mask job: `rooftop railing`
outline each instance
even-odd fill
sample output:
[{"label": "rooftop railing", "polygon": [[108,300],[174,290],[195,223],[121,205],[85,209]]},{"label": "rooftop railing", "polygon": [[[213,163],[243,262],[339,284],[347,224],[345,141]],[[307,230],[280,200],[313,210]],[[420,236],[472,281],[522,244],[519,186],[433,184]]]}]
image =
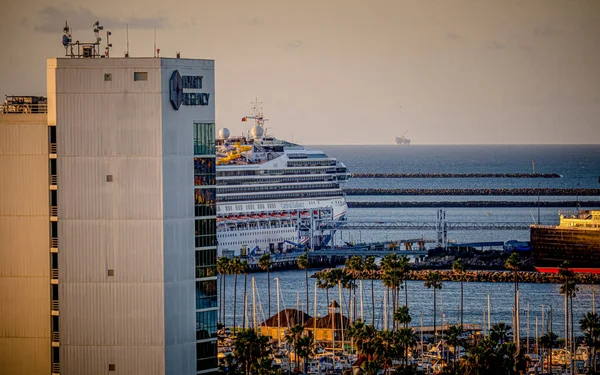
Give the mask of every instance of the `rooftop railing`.
[{"label": "rooftop railing", "polygon": [[26,103],[24,104],[4,104],[0,105],[0,113],[5,114],[47,114],[47,104],[30,104]]}]

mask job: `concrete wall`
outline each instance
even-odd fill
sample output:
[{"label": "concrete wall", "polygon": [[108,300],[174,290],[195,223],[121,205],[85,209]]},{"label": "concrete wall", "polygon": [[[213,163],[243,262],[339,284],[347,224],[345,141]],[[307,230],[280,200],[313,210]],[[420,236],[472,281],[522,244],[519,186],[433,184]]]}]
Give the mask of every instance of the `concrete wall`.
[{"label": "concrete wall", "polygon": [[[48,114],[56,119],[58,151],[58,186],[60,301],[60,349],[62,374],[106,374],[111,363],[119,374],[164,374],[164,288],[162,152],[160,60],[153,59],[49,59],[48,64],[48,88],[54,87],[56,92],[48,92],[50,110]],[[134,72],[148,72],[148,81],[134,81]],[[111,81],[105,81],[104,74],[112,74]],[[113,182],[107,182],[107,175],[112,175]],[[107,275],[113,269],[114,276]]]},{"label": "concrete wall", "polygon": [[50,279],[49,214],[48,133],[45,114],[0,114],[0,301],[0,373],[33,375],[50,373],[50,321]]}]

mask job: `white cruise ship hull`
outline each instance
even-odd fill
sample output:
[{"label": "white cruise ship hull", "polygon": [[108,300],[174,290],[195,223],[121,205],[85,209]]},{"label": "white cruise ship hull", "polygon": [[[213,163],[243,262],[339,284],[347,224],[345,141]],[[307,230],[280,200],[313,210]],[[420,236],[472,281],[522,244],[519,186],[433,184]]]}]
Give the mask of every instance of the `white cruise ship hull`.
[{"label": "white cruise ship hull", "polygon": [[[323,245],[322,241],[327,241],[331,233],[322,233],[314,229],[318,220],[344,220],[348,207],[344,196],[328,199],[314,199],[287,201],[259,202],[246,202],[235,204],[217,204],[217,228],[218,256],[259,255],[265,253],[284,253],[300,244],[307,247]],[[267,206],[268,210],[256,211],[259,204]],[[310,240],[310,231],[311,221],[313,226],[313,245]]]}]

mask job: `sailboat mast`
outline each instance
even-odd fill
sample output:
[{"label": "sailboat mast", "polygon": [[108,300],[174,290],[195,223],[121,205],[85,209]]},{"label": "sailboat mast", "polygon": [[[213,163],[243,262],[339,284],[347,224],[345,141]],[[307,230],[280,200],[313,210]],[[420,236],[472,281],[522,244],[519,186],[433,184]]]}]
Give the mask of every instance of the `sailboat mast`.
[{"label": "sailboat mast", "polygon": [[277,317],[278,331],[278,348],[282,347],[281,346],[281,325],[280,318],[281,314],[280,307],[280,301],[279,282],[279,278],[275,278],[276,283],[277,301],[277,308],[278,314],[277,312],[278,319]]},{"label": "sailboat mast", "polygon": [[341,347],[342,351],[341,351],[343,354],[344,344],[344,334],[343,313],[343,304],[342,293],[341,280],[338,280],[338,290],[340,301],[339,305],[340,307],[340,319],[341,339]]},{"label": "sailboat mast", "polygon": [[252,296],[253,316],[253,327],[256,331],[257,328],[256,313],[256,307],[255,288],[256,288],[255,283],[255,279],[256,278],[252,277]]},{"label": "sailboat mast", "polygon": [[316,347],[316,330],[317,310],[317,283],[315,283],[314,286],[314,290],[313,315],[313,340]]},{"label": "sailboat mast", "polygon": [[488,311],[487,327],[488,335],[491,329],[491,307],[490,296],[488,293],[487,299]]},{"label": "sailboat mast", "polygon": [[360,309],[361,319],[364,323],[364,318],[363,299],[363,281],[362,278],[359,282],[360,290]]}]

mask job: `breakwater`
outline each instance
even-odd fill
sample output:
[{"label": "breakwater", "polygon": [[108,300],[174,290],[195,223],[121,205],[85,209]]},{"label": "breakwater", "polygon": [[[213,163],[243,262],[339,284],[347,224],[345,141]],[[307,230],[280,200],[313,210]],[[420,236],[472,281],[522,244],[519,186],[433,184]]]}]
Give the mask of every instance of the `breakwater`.
[{"label": "breakwater", "polygon": [[[465,272],[463,279],[464,282],[491,282],[514,283],[514,274],[510,271],[471,270],[470,270]],[[543,273],[532,271],[519,271],[518,279],[520,283],[562,283],[563,281],[558,274],[547,273]],[[600,274],[577,273],[575,277],[577,284],[600,284]],[[418,281],[425,281],[428,274],[433,271],[427,270],[410,270],[407,275],[407,280]],[[460,281],[460,276],[451,270],[439,270],[442,281]],[[369,280],[373,279],[378,280],[382,278],[382,271],[362,272],[359,278]],[[314,273],[312,277],[317,278],[322,274],[328,272],[329,268]]]},{"label": "breakwater", "polygon": [[[354,202],[348,201],[347,203],[349,208],[453,208],[468,207],[491,208],[500,208],[505,207],[509,208],[522,207],[538,207],[538,202],[534,201],[442,201],[432,202],[428,201],[418,202],[406,202],[402,201],[388,202]],[[567,201],[545,202],[539,202],[539,207],[562,208],[577,207],[600,207],[600,201]]]},{"label": "breakwater", "polygon": [[485,188],[459,189],[434,189],[412,188],[408,189],[394,188],[347,188],[343,191],[348,195],[353,195],[358,196],[363,195],[376,196],[381,195],[418,196],[538,196],[600,196],[600,189],[570,188]]},{"label": "breakwater", "polygon": [[351,173],[351,178],[558,178],[563,177],[555,173]]}]

